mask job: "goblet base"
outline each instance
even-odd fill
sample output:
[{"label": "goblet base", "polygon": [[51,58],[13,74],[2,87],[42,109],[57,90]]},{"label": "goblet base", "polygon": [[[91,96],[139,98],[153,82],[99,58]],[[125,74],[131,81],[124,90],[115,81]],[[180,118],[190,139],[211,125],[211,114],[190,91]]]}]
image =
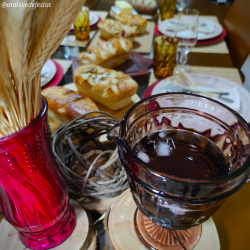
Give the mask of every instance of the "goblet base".
[{"label": "goblet base", "polygon": [[68,210],[67,210],[62,218],[54,225],[52,230],[48,229],[39,233],[26,233],[24,234],[19,232],[18,234],[21,241],[26,247],[33,249],[47,249],[55,247],[63,242],[70,236],[74,229],[76,224],[76,216],[74,208],[70,205]]},{"label": "goblet base", "polygon": [[178,75],[178,74],[182,73],[180,71],[187,73],[188,73],[192,72],[191,67],[189,65],[183,64],[185,65],[180,64],[176,66],[174,70],[174,74]]},{"label": "goblet base", "polygon": [[184,230],[173,230],[161,227],[153,222],[141,213],[138,207],[135,212],[134,221],[135,230],[138,237],[143,245],[149,249],[160,250],[174,250],[193,249],[199,241],[201,233],[201,225],[196,226],[192,228]]}]

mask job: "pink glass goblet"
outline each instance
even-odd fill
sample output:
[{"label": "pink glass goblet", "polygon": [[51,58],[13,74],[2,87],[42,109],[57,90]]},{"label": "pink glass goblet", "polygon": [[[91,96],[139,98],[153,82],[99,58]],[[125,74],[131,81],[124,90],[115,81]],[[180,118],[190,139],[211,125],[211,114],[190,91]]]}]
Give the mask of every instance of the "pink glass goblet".
[{"label": "pink glass goblet", "polygon": [[[148,249],[163,250],[192,249],[198,242],[201,231],[201,224],[210,218],[224,202],[226,198],[238,191],[249,179],[250,155],[250,128],[246,121],[232,109],[212,99],[192,94],[172,93],[151,96],[135,104],[125,115],[121,122],[114,126],[108,134],[108,139],[116,142],[119,146],[119,157],[127,173],[130,187],[133,197],[138,209],[135,215],[135,230],[140,240]],[[162,162],[160,167],[164,167],[165,171],[159,171],[155,166],[149,164],[150,158],[156,155],[151,151],[147,151],[149,147],[156,148],[159,141],[164,143],[164,147],[168,149],[167,157],[175,150],[174,143],[180,142],[184,145],[188,145],[194,151],[198,152],[202,151],[206,157],[224,163],[227,171],[220,175],[212,175],[208,178],[196,178],[186,177],[186,173],[191,172],[186,165],[181,165],[178,160],[183,155],[178,155],[178,159],[171,164]],[[145,138],[149,141],[141,150],[142,159],[135,152],[135,146]],[[158,133],[163,133],[158,141],[147,139]],[[178,168],[179,173],[173,175],[168,172]],[[190,160],[196,159],[189,156]]]}]

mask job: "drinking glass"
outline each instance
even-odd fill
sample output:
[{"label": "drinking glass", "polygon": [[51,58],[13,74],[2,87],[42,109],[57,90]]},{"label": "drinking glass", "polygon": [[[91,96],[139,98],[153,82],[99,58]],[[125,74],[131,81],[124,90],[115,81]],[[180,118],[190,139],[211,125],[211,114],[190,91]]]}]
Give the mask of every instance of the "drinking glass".
[{"label": "drinking glass", "polygon": [[180,65],[177,67],[177,71],[179,70],[188,71],[189,67],[185,65],[187,61],[187,56],[188,54],[196,44],[197,43],[198,31],[198,18],[199,12],[196,10],[191,9],[187,9],[180,12],[179,11],[178,18],[178,22],[177,27],[175,31],[175,36],[178,40],[178,44],[179,60]]},{"label": "drinking glass", "polygon": [[59,168],[52,153],[47,125],[48,105],[46,100],[43,96],[42,101],[42,108],[40,114],[28,125],[17,132],[7,136],[0,138],[0,210],[6,220],[14,226],[18,230],[20,239],[23,244],[29,248],[34,249],[48,249],[57,246],[69,237],[75,226],[76,218],[74,209],[69,202],[69,192],[67,184],[62,178],[60,174]]},{"label": "drinking glass", "polygon": [[154,41],[154,46],[153,65],[154,73],[157,78],[164,78],[173,74],[175,63],[176,65],[176,55],[178,43],[178,39],[166,36],[157,36]]},{"label": "drinking glass", "polygon": [[161,0],[160,11],[161,18],[162,22],[163,20],[173,18],[175,11],[176,0]]},{"label": "drinking glass", "polygon": [[181,11],[186,7],[188,0],[177,0],[176,3],[176,7],[179,13]]},{"label": "drinking glass", "polygon": [[76,38],[80,40],[84,40],[89,39],[90,28],[89,17],[89,10],[88,8],[84,6],[81,11],[78,15],[76,20],[74,24],[74,29]]},{"label": "drinking glass", "polygon": [[[133,198],[138,208],[134,220],[136,233],[144,245],[149,249],[186,249],[192,249],[197,244],[201,231],[201,224],[210,218],[220,207],[228,197],[238,191],[249,179],[250,155],[250,127],[244,119],[232,109],[212,99],[194,94],[170,93],[154,95],[142,100],[133,106],[125,115],[121,122],[114,126],[108,134],[108,138],[119,145],[119,157],[126,171]],[[174,132],[176,137],[172,140],[182,141],[198,148],[206,148],[206,157],[211,157],[219,161],[225,160],[230,171],[218,177],[212,177],[208,179],[191,179],[168,174],[166,169],[165,173],[159,172],[137,156],[133,149],[140,140],[146,136],[165,129],[168,133]]]}]

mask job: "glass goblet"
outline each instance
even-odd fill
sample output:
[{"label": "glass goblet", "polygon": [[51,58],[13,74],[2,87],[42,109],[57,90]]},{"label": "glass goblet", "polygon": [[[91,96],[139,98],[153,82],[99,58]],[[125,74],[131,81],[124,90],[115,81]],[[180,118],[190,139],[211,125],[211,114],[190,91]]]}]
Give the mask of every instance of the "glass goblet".
[{"label": "glass goblet", "polygon": [[175,31],[175,36],[178,40],[178,44],[179,60],[180,65],[176,68],[178,69],[176,70],[189,71],[189,66],[186,66],[187,58],[188,54],[196,44],[197,43],[198,31],[198,17],[199,13],[197,10],[188,9],[181,11],[178,15],[178,22],[177,27]]},{"label": "glass goblet", "polygon": [[[149,249],[192,249],[198,242],[201,231],[201,224],[210,218],[220,207],[224,203],[225,199],[239,190],[249,179],[250,155],[250,128],[247,122],[238,114],[226,106],[212,99],[192,94],[174,93],[154,95],[142,100],[133,106],[125,115],[121,122],[114,126],[108,134],[108,139],[113,141],[119,145],[119,157],[126,171],[131,191],[138,210],[135,215],[135,230],[142,243]],[[156,167],[149,164],[147,159],[148,155],[143,158],[138,156],[134,149],[142,139],[157,132],[164,132],[168,137],[160,136],[166,139],[166,144],[171,141],[170,145],[173,149],[173,143],[180,141],[191,149],[195,150],[205,149],[205,156],[220,162],[224,161],[229,170],[224,173],[207,178],[187,178],[188,174],[197,174],[184,165],[175,162],[168,165],[164,161],[161,165],[166,169],[160,172]],[[175,175],[169,174],[169,169],[184,169]],[[157,145],[152,142],[153,146]],[[172,137],[172,141],[168,138]],[[187,152],[187,148],[183,151]]]},{"label": "glass goblet", "polygon": [[176,3],[176,9],[179,11],[177,12],[184,11],[182,10],[186,7],[188,0],[177,0]]}]

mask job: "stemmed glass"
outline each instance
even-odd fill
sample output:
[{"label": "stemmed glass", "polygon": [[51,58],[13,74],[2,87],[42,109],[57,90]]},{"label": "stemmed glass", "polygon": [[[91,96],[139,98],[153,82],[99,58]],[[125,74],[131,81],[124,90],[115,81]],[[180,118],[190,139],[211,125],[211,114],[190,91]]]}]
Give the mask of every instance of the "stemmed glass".
[{"label": "stemmed glass", "polygon": [[189,71],[189,66],[185,65],[187,61],[187,55],[196,44],[197,43],[198,31],[198,17],[199,13],[197,10],[191,9],[187,9],[180,12],[179,11],[178,18],[178,22],[177,27],[175,31],[175,36],[178,40],[178,41],[179,63],[182,64],[177,67],[177,74],[178,70],[186,71]]},{"label": "stemmed glass", "polygon": [[176,9],[179,11],[177,12],[184,11],[182,10],[186,7],[188,0],[177,0],[176,3]]},{"label": "stemmed glass", "polygon": [[[209,98],[192,94],[174,93],[152,95],[135,104],[125,115],[121,122],[115,125],[108,134],[108,139],[118,144],[119,157],[126,171],[132,195],[138,209],[135,214],[134,219],[135,230],[139,240],[150,250],[176,250],[193,249],[199,240],[202,231],[201,224],[207,220],[217,211],[227,198],[240,189],[246,182],[250,181],[249,173],[250,161],[250,127],[247,122],[234,111],[222,104]],[[150,136],[156,132],[164,132],[161,136],[162,145],[167,145],[162,152],[168,156],[173,153],[168,150],[174,150],[177,141],[181,141],[196,152],[202,148],[206,150],[204,156],[226,164],[226,172],[207,179],[199,177],[190,178],[186,175],[191,169],[177,161],[179,157],[170,164],[163,162],[158,162],[158,166],[164,167],[164,172],[149,164],[148,158],[153,156],[148,154],[149,147],[154,148],[156,140],[148,140],[147,146],[141,149],[144,157],[139,156],[134,150],[136,145],[146,136]],[[169,172],[172,165],[173,169],[179,168],[180,172],[176,175]],[[189,157],[191,161],[196,161],[193,157]],[[182,177],[177,175],[185,173]]]}]

